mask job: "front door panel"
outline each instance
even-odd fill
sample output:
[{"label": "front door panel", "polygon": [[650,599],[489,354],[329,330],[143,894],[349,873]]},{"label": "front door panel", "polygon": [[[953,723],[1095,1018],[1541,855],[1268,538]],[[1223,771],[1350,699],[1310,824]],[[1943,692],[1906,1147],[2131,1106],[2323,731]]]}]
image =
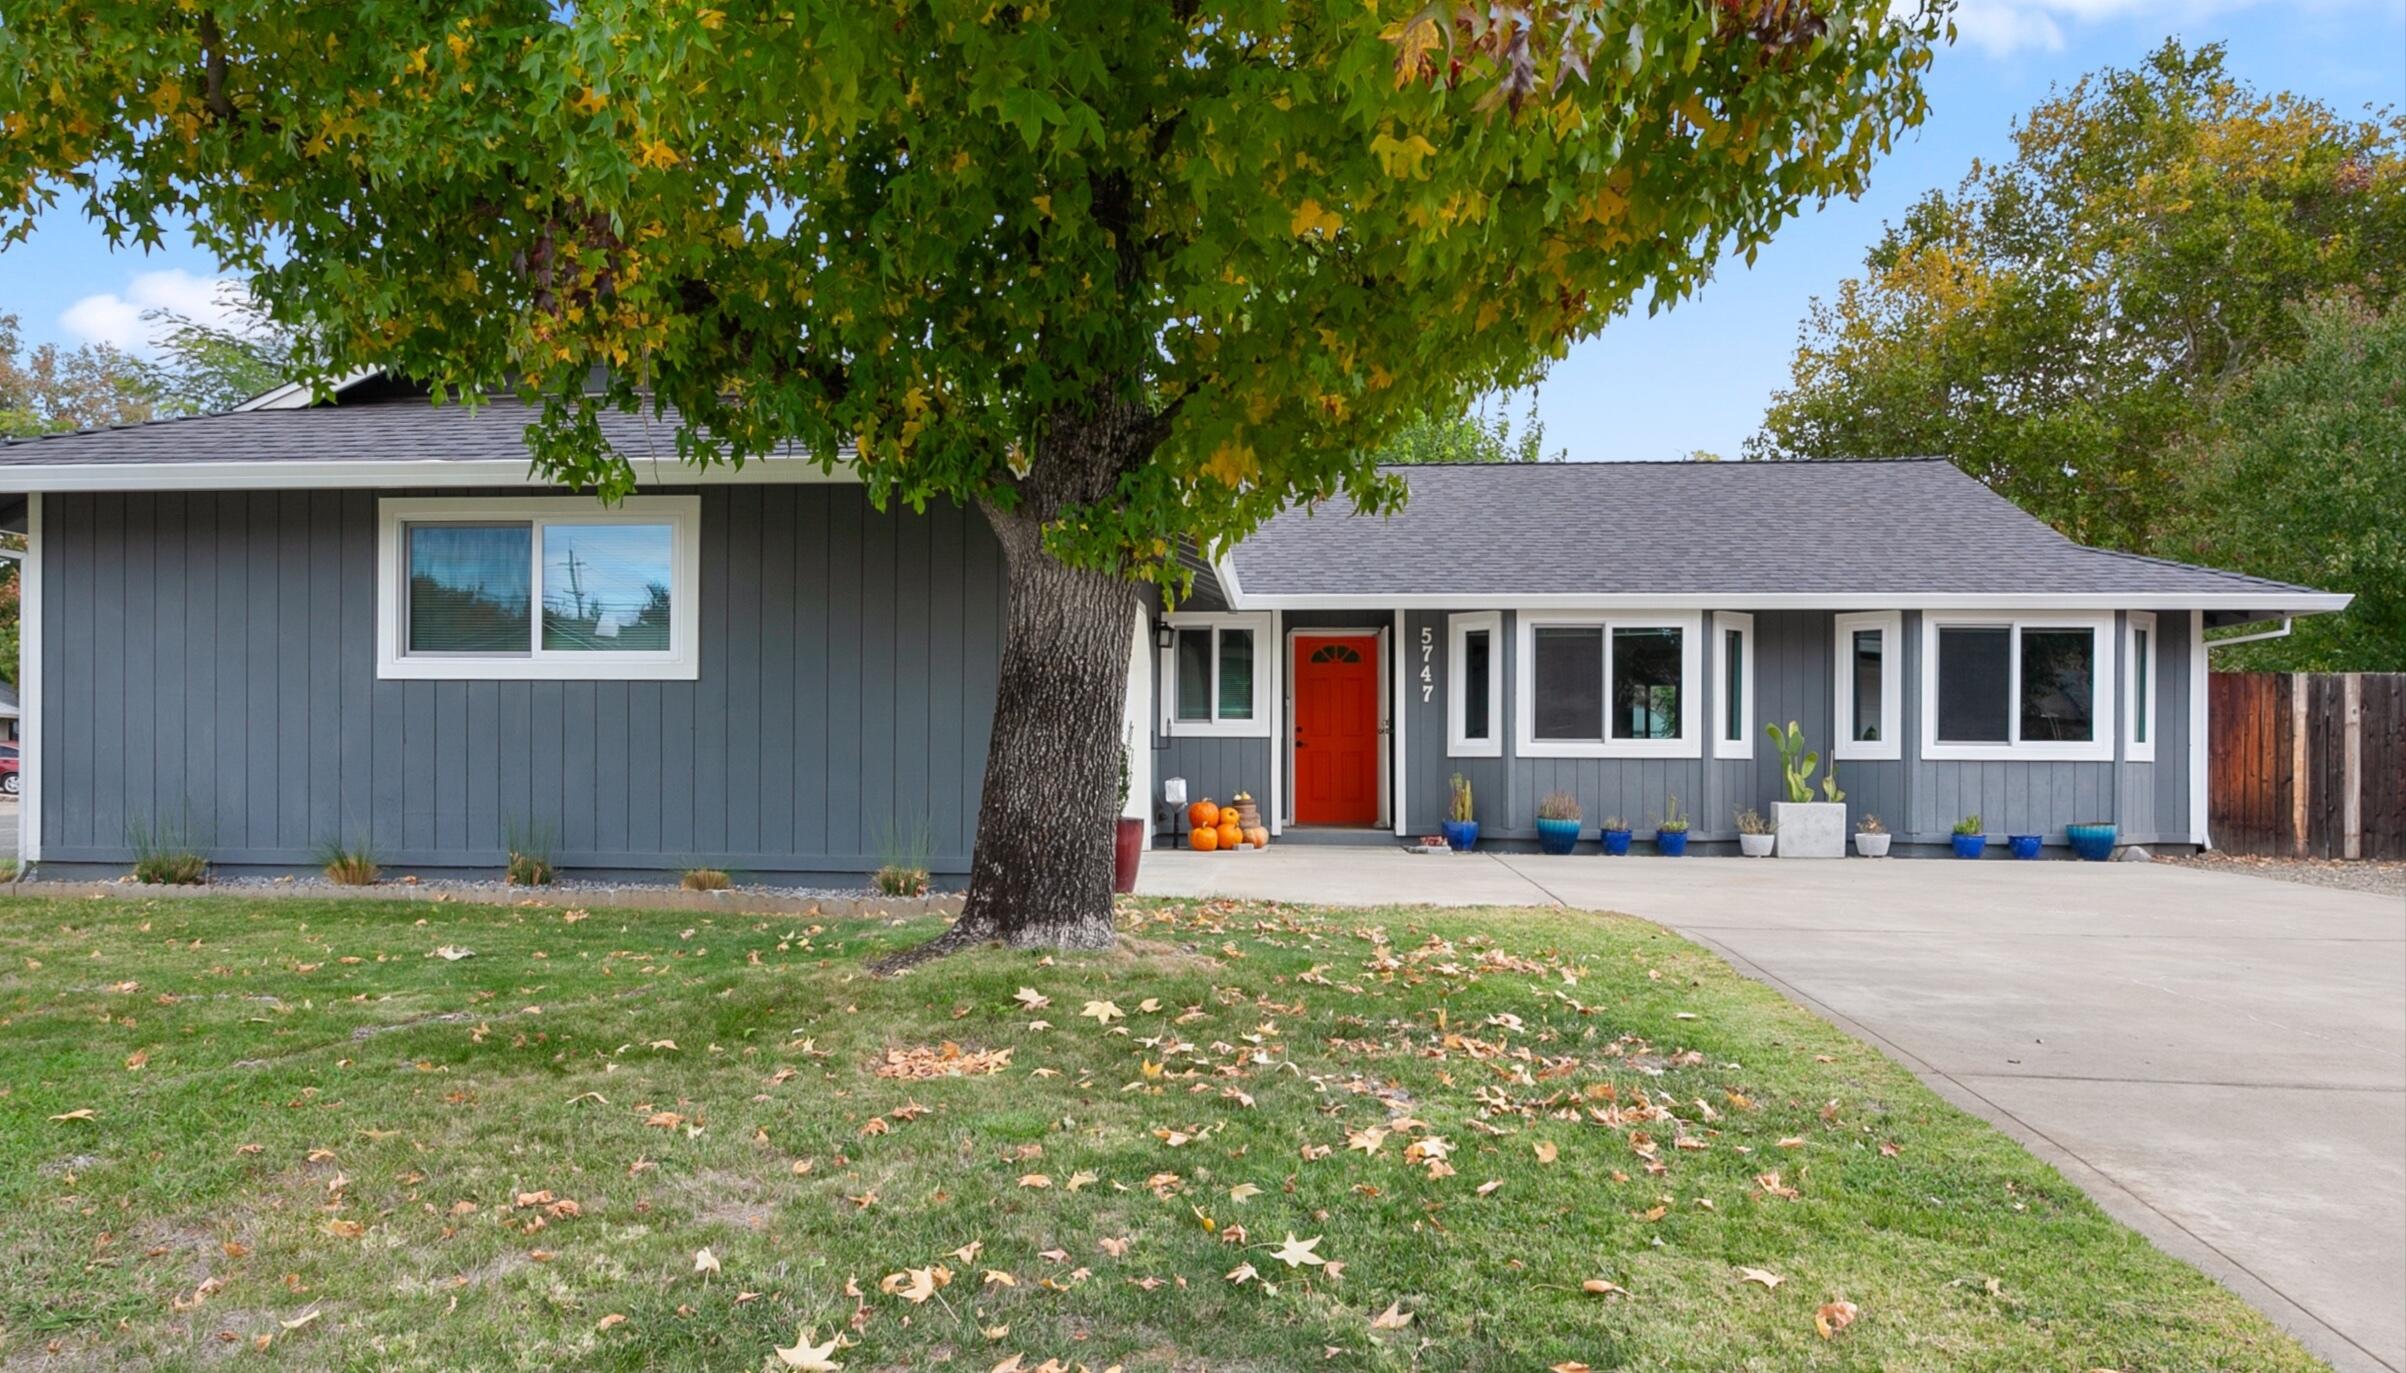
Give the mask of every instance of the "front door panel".
[{"label": "front door panel", "polygon": [[1375,826],[1379,818],[1378,776],[1381,740],[1378,707],[1377,638],[1370,636],[1296,636],[1293,649],[1295,818],[1298,824]]}]

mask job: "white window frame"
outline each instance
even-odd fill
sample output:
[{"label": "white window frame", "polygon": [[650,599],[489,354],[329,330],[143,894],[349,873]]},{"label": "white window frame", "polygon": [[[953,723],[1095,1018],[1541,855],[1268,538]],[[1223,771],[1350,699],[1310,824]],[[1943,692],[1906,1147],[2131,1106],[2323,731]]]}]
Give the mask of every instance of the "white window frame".
[{"label": "white window frame", "polygon": [[[1713,728],[1713,755],[1717,758],[1750,759],[1754,756],[1755,691],[1756,647],[1752,613],[1716,611],[1711,620],[1712,657],[1711,682],[1714,694]],[[1723,726],[1727,717],[1727,703],[1721,696],[1727,682],[1727,634],[1733,630],[1741,637],[1741,660],[1739,665],[1740,727],[1737,739],[1724,737]]]},{"label": "white window frame", "polygon": [[[1211,674],[1212,718],[1205,720],[1178,719],[1176,637],[1160,659],[1160,706],[1163,737],[1271,737],[1274,728],[1270,717],[1271,681],[1276,669],[1275,656],[1279,650],[1270,613],[1176,612],[1163,617],[1174,630],[1210,629],[1212,652]],[[1250,719],[1219,719],[1220,630],[1243,629],[1252,632],[1254,652]]]},{"label": "white window frame", "polygon": [[[1841,614],[1834,618],[1833,651],[1834,758],[1838,760],[1894,760],[1902,758],[1901,739],[1902,650],[1901,611]],[[1855,733],[1852,652],[1855,633],[1876,629],[1881,635],[1881,692],[1878,740],[1856,740]]]},{"label": "white window frame", "polygon": [[[1517,614],[1515,715],[1517,756],[1544,758],[1599,758],[1702,757],[1702,737],[1696,705],[1704,661],[1702,612],[1663,614],[1606,614],[1598,612],[1522,611]],[[1539,628],[1590,628],[1602,630],[1605,709],[1598,722],[1606,737],[1599,740],[1539,740],[1535,735],[1534,638]],[[1614,630],[1672,628],[1682,630],[1682,695],[1679,736],[1667,739],[1614,739],[1610,737]]]},{"label": "white window frame", "polygon": [[[701,606],[699,497],[689,496],[631,496],[610,507],[586,497],[385,498],[379,501],[377,604],[378,678],[413,680],[698,680]],[[523,655],[411,655],[405,652],[406,558],[405,526],[414,523],[478,522],[531,524],[534,567],[529,591],[538,603],[528,652]],[[666,653],[571,652],[540,647],[543,530],[548,525],[667,524],[671,531],[671,646]]]},{"label": "white window frame", "polygon": [[[1933,760],[1988,761],[2113,761],[2117,739],[2116,698],[2117,632],[2113,614],[2006,612],[1925,612],[1922,619],[1921,670],[1921,757]],[[2082,629],[2092,631],[2095,656],[2092,678],[2093,739],[2086,741],[2022,741],[2019,737],[2021,711],[2019,698],[2022,636],[2027,630]],[[2012,631],[2009,638],[2007,742],[1941,742],[1938,738],[1939,635],[1944,628],[2004,628]]]},{"label": "white window frame", "polygon": [[[2125,626],[2124,711],[2125,729],[2124,756],[2127,761],[2154,762],[2156,757],[2155,737],[2161,730],[2158,710],[2161,642],[2155,613],[2136,611],[2127,613]],[[2145,719],[2147,738],[2139,738],[2140,720]],[[2142,666],[2146,675],[2143,690],[2139,679]],[[2140,649],[2139,637],[2145,634],[2145,650]]]},{"label": "white window frame", "polygon": [[[1501,633],[1502,615],[1498,611],[1448,615],[1448,652],[1447,756],[1452,757],[1501,757],[1503,733],[1503,664],[1505,648]],[[1489,634],[1487,738],[1475,739],[1467,736],[1467,637],[1480,630]]]}]

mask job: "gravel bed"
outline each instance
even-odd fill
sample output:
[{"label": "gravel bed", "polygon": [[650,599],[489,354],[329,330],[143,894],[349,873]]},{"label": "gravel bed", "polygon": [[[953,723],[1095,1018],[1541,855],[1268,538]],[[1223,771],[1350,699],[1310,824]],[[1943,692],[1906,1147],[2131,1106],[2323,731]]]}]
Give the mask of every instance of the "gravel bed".
[{"label": "gravel bed", "polygon": [[2387,895],[2406,896],[2406,861],[2350,861],[2252,856],[2209,852],[2176,857],[2158,856],[2157,860],[2207,870],[2241,873],[2283,881]]}]

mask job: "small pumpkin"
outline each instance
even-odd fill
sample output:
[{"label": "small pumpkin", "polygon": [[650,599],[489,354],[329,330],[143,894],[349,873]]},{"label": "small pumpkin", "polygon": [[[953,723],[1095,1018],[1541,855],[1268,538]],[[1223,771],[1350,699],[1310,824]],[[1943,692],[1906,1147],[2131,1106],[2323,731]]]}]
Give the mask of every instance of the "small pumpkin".
[{"label": "small pumpkin", "polygon": [[1211,800],[1207,798],[1194,803],[1189,807],[1188,816],[1190,827],[1197,830],[1217,826],[1221,809]]},{"label": "small pumpkin", "polygon": [[1255,826],[1244,831],[1245,842],[1255,848],[1266,848],[1270,839],[1269,833],[1266,827],[1260,826]]},{"label": "small pumpkin", "polygon": [[1196,827],[1190,834],[1189,843],[1192,849],[1199,852],[1212,852],[1220,847],[1220,833],[1216,827]]},{"label": "small pumpkin", "polygon": [[1220,848],[1231,851],[1241,846],[1243,842],[1243,833],[1241,828],[1231,820],[1217,826],[1218,843]]}]

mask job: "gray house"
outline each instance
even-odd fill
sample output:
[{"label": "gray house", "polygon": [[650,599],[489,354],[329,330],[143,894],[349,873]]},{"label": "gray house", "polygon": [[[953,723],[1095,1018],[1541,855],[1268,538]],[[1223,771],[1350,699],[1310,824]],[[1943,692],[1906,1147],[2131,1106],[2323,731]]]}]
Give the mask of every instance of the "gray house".
[{"label": "gray house", "polygon": [[[1004,589],[998,549],[972,511],[873,512],[856,483],[794,459],[702,472],[676,465],[670,425],[612,415],[605,431],[646,484],[614,509],[530,481],[518,402],[445,408],[370,376],[321,405],[291,387],[230,413],[0,445],[0,524],[24,533],[24,853],[51,874],[122,871],[139,832],[173,835],[234,870],[306,867],[327,843],[361,845],[402,871],[489,870],[530,835],[569,871],[658,875],[705,864],[783,880],[858,873],[922,843],[939,873],[965,872],[991,709]],[[1198,573],[1196,594],[1173,614],[1130,600],[1132,809],[1172,832],[1164,785],[1179,778],[1193,799],[1249,792],[1288,841],[1382,842],[1435,830],[1453,772],[1472,778],[1489,836],[1530,838],[1538,798],[1558,790],[1649,833],[1675,793],[1707,849],[1732,838],[1731,810],[1777,799],[1780,772],[1761,725],[1793,719],[1837,762],[1853,811],[1879,813],[1909,849],[1977,810],[1995,836],[2112,818],[2134,842],[2204,844],[2206,629],[2343,608],[2346,596],[2075,546],[1941,461],[1784,464],[1588,464],[1413,468],[1409,509],[1389,520],[1295,509]]]}]

